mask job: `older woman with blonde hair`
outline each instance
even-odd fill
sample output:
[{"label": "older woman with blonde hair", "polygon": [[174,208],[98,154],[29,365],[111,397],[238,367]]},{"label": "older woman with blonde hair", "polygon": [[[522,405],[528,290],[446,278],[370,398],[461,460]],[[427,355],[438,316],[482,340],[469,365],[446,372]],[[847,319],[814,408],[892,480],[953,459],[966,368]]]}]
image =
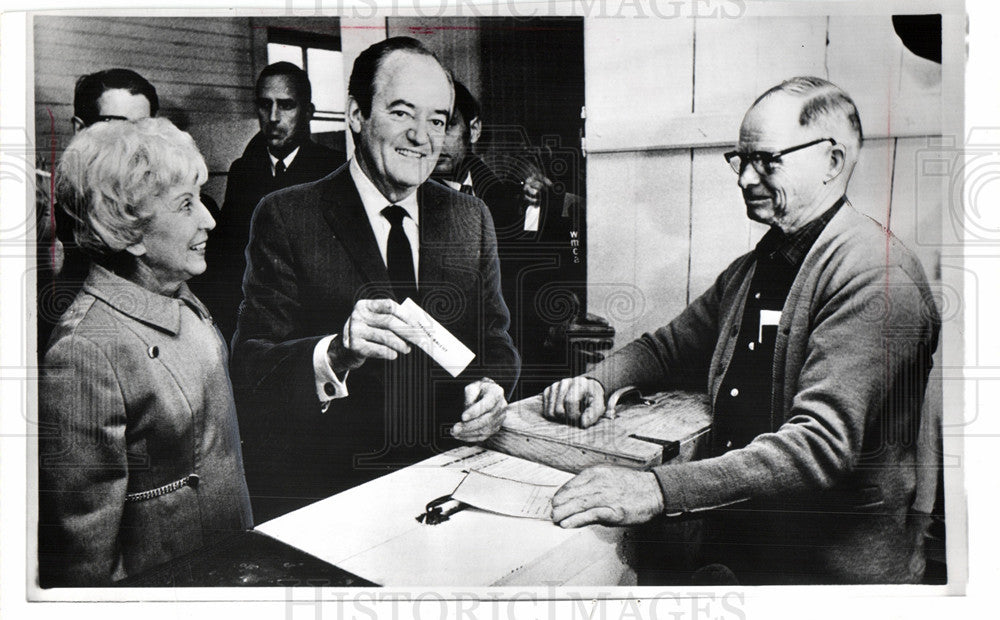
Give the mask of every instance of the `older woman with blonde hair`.
[{"label": "older woman with blonde hair", "polygon": [[42,587],[109,584],[198,548],[222,534],[252,528],[252,519],[243,466],[226,348],[206,308],[190,291],[184,282],[205,270],[205,246],[215,222],[198,197],[208,173],[192,138],[164,119],[152,118],[134,122],[114,121],[89,127],[72,139],[57,168],[57,201],[75,220],[74,238],[94,261],[84,286],[53,332],[42,370],[39,391],[39,576]]}]

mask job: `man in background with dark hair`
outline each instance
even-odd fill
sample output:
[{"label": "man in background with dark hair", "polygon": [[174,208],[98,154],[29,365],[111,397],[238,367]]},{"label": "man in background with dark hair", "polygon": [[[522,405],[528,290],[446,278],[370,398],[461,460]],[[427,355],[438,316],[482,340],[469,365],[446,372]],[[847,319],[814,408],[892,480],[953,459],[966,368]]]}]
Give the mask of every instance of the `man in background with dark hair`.
[{"label": "man in background with dark hair", "polygon": [[[265,196],[253,216],[243,297],[230,367],[237,399],[247,476],[256,520],[264,521],[459,444],[481,441],[499,429],[508,395],[519,375],[519,358],[508,334],[509,315],[501,293],[494,229],[488,210],[480,200],[427,181],[437,161],[454,98],[450,77],[431,52],[411,37],[393,37],[373,45],[357,56],[349,82],[347,116],[356,149],[349,165],[318,181]],[[404,303],[409,297],[476,355],[454,378],[416,346],[419,323]]]},{"label": "man in background with dark hair", "polygon": [[442,146],[442,151],[432,177],[459,191],[481,198],[488,206],[493,217],[499,239],[518,236],[519,232],[530,229],[537,230],[538,211],[544,188],[552,183],[540,172],[532,171],[520,182],[499,177],[480,156],[475,154],[473,145],[479,140],[482,130],[481,108],[479,102],[462,83],[456,80],[454,84],[455,92],[455,103]]},{"label": "man in background with dark hair", "polygon": [[313,141],[310,134],[310,122],[314,113],[311,84],[305,71],[290,62],[279,62],[267,66],[259,75],[255,89],[255,105],[260,131],[250,140],[241,157],[233,162],[229,171],[223,208],[217,217],[217,227],[211,234],[207,250],[207,272],[192,282],[192,287],[209,308],[227,343],[233,335],[242,294],[241,283],[246,264],[244,252],[248,241],[251,217],[258,202],[269,193],[294,185],[310,182],[325,176],[345,162],[345,155]]},{"label": "man in background with dark hair", "polygon": [[98,122],[113,120],[135,120],[156,116],[159,108],[159,101],[156,89],[150,82],[134,71],[121,68],[113,68],[80,77],[76,83],[74,95],[74,116],[72,120],[75,133]]},{"label": "man in background with dark hair", "polygon": [[[86,255],[77,249],[73,236],[73,219],[56,207],[51,190],[51,169],[53,162],[40,161],[36,165],[36,225],[38,245],[37,257],[39,268],[37,274],[38,318],[37,344],[40,357],[44,355],[51,329],[76,295],[88,273],[90,264]],[[96,123],[120,120],[130,121],[156,116],[159,108],[159,101],[156,89],[149,81],[134,71],[122,68],[112,68],[85,75],[77,79],[74,90],[74,115],[71,121],[75,134]]]}]

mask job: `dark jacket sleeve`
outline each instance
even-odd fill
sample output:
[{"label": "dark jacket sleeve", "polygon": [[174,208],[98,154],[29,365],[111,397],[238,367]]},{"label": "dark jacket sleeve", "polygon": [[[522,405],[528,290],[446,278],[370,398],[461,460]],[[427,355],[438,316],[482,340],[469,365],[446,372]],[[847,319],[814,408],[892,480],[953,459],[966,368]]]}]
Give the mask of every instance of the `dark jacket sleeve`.
[{"label": "dark jacket sleeve", "polygon": [[322,336],[298,337],[295,330],[302,312],[298,284],[286,227],[273,201],[265,199],[256,211],[251,223],[250,242],[247,248],[248,263],[243,282],[244,295],[232,348],[231,372],[236,393],[241,400],[273,399],[277,397],[284,399],[287,411],[305,410],[316,411],[321,406],[316,395],[312,362],[313,351]]},{"label": "dark jacket sleeve", "polygon": [[483,281],[485,331],[484,362],[485,370],[491,378],[504,388],[505,394],[509,396],[514,388],[519,376],[521,359],[508,332],[510,325],[510,314],[501,291],[500,265],[497,250],[496,235],[492,219],[483,205],[482,230],[481,237],[482,241],[480,265]]}]

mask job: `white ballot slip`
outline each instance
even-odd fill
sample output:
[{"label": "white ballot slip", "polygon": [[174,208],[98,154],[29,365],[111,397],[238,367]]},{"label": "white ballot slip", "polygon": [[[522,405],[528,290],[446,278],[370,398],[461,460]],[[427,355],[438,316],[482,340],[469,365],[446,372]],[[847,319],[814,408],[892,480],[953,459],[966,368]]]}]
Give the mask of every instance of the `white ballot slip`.
[{"label": "white ballot slip", "polygon": [[554,494],[561,487],[535,484],[493,476],[472,470],[451,495],[454,499],[480,509],[510,516],[547,520],[551,519],[551,501]]},{"label": "white ballot slip", "polygon": [[475,357],[474,353],[411,299],[407,298],[400,306],[408,316],[409,322],[414,328],[411,333],[406,335],[406,339],[423,350],[436,362],[449,372],[453,377],[457,377]]}]

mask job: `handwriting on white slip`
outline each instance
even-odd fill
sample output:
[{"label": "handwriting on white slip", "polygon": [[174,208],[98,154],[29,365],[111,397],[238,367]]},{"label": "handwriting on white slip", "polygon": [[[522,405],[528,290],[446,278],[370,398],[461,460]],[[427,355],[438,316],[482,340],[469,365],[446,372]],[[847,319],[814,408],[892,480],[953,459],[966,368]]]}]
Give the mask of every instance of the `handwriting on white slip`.
[{"label": "handwriting on white slip", "polygon": [[408,322],[413,330],[405,336],[411,343],[419,347],[454,377],[458,376],[476,356],[473,352],[411,299],[408,298],[400,305],[409,318]]},{"label": "handwriting on white slip", "polygon": [[452,494],[452,498],[480,509],[510,516],[549,520],[551,516],[551,499],[560,486],[541,485],[491,476],[474,470],[469,473]]}]

